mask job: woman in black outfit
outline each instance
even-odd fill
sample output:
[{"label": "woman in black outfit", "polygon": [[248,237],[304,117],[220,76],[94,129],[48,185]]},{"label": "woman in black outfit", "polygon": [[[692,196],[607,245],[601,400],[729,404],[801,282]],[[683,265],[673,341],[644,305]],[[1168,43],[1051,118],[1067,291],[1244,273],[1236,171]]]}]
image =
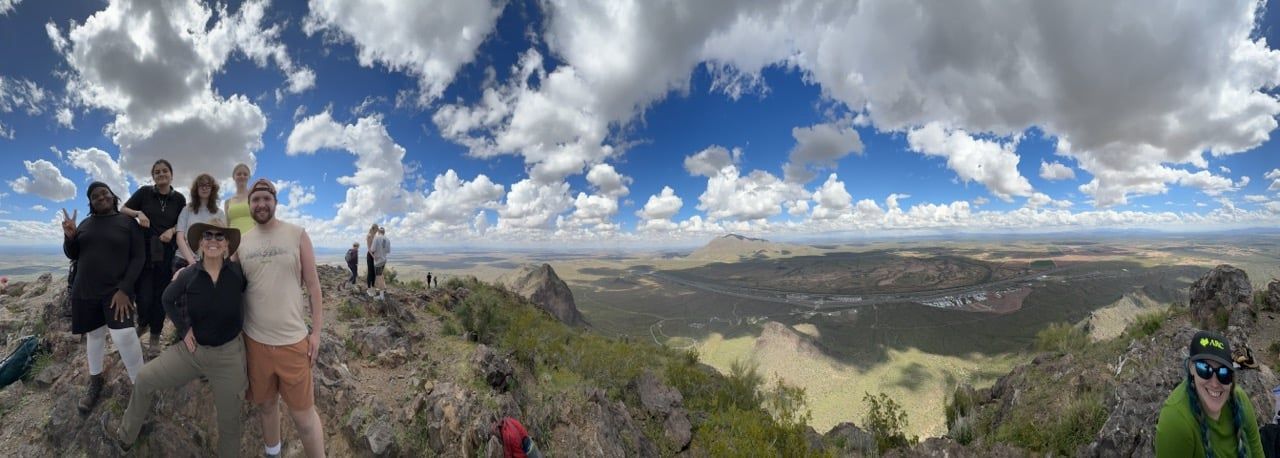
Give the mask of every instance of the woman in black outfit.
[{"label": "woman in black outfit", "polygon": [[367,289],[372,289],[375,284],[375,279],[374,258],[371,251],[367,251],[372,249],[372,241],[378,230],[377,224],[374,224],[370,229],[366,239],[367,282]]},{"label": "woman in black outfit", "polygon": [[77,408],[86,414],[96,405],[105,383],[103,372],[107,333],[111,335],[131,380],[135,379],[143,363],[142,352],[134,326],[132,295],[136,279],[144,266],[143,237],[137,223],[117,211],[119,200],[106,184],[96,182],[89,184],[90,216],[76,226],[76,216],[70,215],[63,208],[64,254],[79,266],[70,291],[72,333],[86,335],[86,353],[89,369],[89,385]]},{"label": "woman in black outfit", "polygon": [[161,334],[165,317],[160,298],[172,278],[175,253],[177,245],[175,240],[176,228],[182,209],[187,203],[184,196],[171,186],[173,174],[172,168],[168,161],[160,159],[153,164],[151,172],[154,185],[142,186],[129,198],[121,212],[131,217],[136,217],[146,236],[147,260],[139,279],[137,288],[138,316],[137,332],[140,337],[145,330],[149,330],[151,335],[147,351],[153,356],[159,353]]},{"label": "woman in black outfit", "polygon": [[244,344],[242,338],[244,295],[248,280],[239,264],[228,259],[238,247],[240,236],[238,229],[222,226],[219,220],[214,224],[196,223],[187,230],[186,241],[199,256],[199,260],[187,268],[182,269],[163,294],[164,307],[184,344],[171,346],[143,367],[122,419],[109,409],[101,415],[104,433],[121,452],[127,451],[136,440],[151,409],[155,391],[179,387],[199,377],[206,377],[213,392],[218,428],[217,452],[221,456],[236,456],[240,449],[242,422],[240,415],[243,396],[248,386]]}]

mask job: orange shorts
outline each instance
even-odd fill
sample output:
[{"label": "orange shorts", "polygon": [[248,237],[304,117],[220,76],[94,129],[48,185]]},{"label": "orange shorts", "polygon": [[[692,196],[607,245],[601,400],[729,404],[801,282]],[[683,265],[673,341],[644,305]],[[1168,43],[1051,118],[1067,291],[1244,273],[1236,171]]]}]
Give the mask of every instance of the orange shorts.
[{"label": "orange shorts", "polygon": [[256,341],[246,334],[245,338],[247,370],[249,382],[249,398],[253,403],[260,404],[273,401],[277,395],[281,397],[290,411],[301,411],[311,408],[314,404],[314,393],[312,372],[309,356],[309,338],[293,344],[278,346],[264,344]]}]

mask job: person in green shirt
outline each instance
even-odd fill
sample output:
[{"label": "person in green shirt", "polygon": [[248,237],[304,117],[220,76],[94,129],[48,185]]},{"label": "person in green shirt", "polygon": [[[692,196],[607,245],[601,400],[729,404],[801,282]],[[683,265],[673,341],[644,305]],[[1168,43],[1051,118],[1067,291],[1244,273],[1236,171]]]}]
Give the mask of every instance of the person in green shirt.
[{"label": "person in green shirt", "polygon": [[1189,357],[1184,361],[1183,368],[1187,378],[1175,388],[1163,405],[1156,428],[1155,449],[1157,458],[1174,457],[1251,457],[1264,458],[1257,421],[1252,404],[1245,392],[1234,383],[1235,372],[1232,365],[1230,342],[1220,334],[1208,331],[1200,331],[1194,335],[1189,346]]}]

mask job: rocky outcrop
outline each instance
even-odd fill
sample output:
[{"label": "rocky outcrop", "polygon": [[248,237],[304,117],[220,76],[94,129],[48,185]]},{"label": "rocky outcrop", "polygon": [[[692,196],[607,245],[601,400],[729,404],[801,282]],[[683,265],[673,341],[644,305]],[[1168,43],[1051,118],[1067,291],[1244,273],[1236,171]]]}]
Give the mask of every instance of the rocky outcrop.
[{"label": "rocky outcrop", "polygon": [[556,424],[550,433],[550,438],[556,449],[580,451],[584,456],[617,457],[628,457],[632,456],[653,457],[659,455],[658,448],[644,435],[624,404],[620,401],[610,400],[603,390],[595,389],[587,389],[585,403],[562,404],[558,415],[562,418],[573,419],[572,423],[563,422]]},{"label": "rocky outcrop", "polygon": [[852,456],[875,456],[877,446],[874,436],[853,424],[848,422],[844,422],[836,425],[822,438],[823,442],[839,456],[845,457]]},{"label": "rocky outcrop", "polygon": [[685,450],[689,445],[692,438],[692,427],[688,413],[683,407],[683,397],[680,392],[662,382],[654,373],[646,371],[629,384],[629,388],[638,395],[641,406],[645,413],[663,425],[664,437],[673,444],[675,450]]},{"label": "rocky outcrop", "polygon": [[514,370],[507,358],[497,355],[488,345],[480,344],[476,349],[471,361],[479,376],[492,388],[501,392],[507,391],[514,378]]},{"label": "rocky outcrop", "polygon": [[1272,279],[1267,285],[1265,290],[1263,292],[1261,304],[1254,304],[1267,310],[1274,311],[1280,310],[1280,279]]},{"label": "rocky outcrop", "polygon": [[576,306],[572,292],[565,282],[561,280],[550,265],[545,263],[540,266],[529,264],[523,266],[498,278],[497,283],[529,300],[564,323],[571,326],[578,326],[585,325],[586,321]]},{"label": "rocky outcrop", "polygon": [[1251,323],[1247,317],[1239,316],[1241,311],[1247,312],[1252,304],[1252,288],[1247,275],[1243,270],[1224,264],[1216,267],[1205,274],[1192,285],[1190,291],[1190,309],[1195,322],[1203,328],[1227,332],[1227,326],[1245,326]]}]

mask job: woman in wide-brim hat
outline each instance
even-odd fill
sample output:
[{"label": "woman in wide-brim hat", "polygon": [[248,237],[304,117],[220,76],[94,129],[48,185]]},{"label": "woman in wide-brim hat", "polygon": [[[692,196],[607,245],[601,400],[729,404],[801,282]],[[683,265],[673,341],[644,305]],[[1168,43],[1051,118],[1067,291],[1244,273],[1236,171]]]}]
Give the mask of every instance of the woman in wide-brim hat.
[{"label": "woman in wide-brim hat", "polygon": [[135,442],[148,413],[157,390],[177,387],[202,376],[208,380],[214,394],[218,427],[217,453],[221,456],[235,456],[239,450],[242,422],[240,416],[242,400],[247,387],[244,345],[241,334],[243,323],[243,293],[247,285],[247,280],[239,264],[230,260],[240,243],[240,230],[217,223],[196,223],[187,230],[186,241],[198,255],[198,261],[179,272],[163,295],[163,305],[184,343],[168,346],[160,356],[145,365],[141,371],[123,419],[116,419],[110,411],[104,413],[102,423],[107,436],[123,452]]}]

